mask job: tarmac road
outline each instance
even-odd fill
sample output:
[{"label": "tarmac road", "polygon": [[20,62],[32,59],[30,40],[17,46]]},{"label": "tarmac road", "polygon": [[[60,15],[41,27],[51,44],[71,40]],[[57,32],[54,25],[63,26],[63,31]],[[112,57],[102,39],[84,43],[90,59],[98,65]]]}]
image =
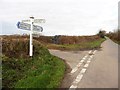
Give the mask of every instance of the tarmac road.
[{"label": "tarmac road", "polygon": [[102,49],[99,51],[97,51],[93,59],[93,60],[88,68],[88,69],[84,75],[83,79],[81,81],[78,85],[79,88],[118,88],[118,45],[109,39],[107,39],[102,45]]},{"label": "tarmac road", "polygon": [[108,39],[101,44],[102,48],[99,50],[81,51],[75,51],[77,52],[71,51],[72,52],[66,51],[67,52],[56,50],[49,50],[51,54],[52,54],[59,57],[64,59],[69,66],[70,66],[72,70],[68,73],[65,76],[62,83],[61,87],[64,88],[83,88],[118,88],[118,45],[109,39],[107,38]]}]

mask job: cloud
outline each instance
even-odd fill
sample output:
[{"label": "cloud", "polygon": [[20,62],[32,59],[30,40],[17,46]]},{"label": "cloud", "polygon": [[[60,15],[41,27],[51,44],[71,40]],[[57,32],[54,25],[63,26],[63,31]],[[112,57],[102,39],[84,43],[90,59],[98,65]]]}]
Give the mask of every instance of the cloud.
[{"label": "cloud", "polygon": [[[116,27],[117,27],[117,19],[118,14],[117,9],[118,0],[3,0],[1,4],[0,2],[0,10],[2,13],[0,16],[0,20],[6,22],[13,24],[18,23],[16,22],[25,19],[29,19],[29,17],[33,15],[34,16],[37,18],[44,18],[46,19],[46,23],[41,25],[44,27],[44,32],[42,32],[46,35],[62,34],[73,35],[79,35],[96,34],[97,30],[101,28],[107,28],[108,31],[112,30]],[[16,28],[14,28],[10,27],[13,29],[12,32],[15,32]],[[7,30],[6,31],[7,33],[11,32]]]}]

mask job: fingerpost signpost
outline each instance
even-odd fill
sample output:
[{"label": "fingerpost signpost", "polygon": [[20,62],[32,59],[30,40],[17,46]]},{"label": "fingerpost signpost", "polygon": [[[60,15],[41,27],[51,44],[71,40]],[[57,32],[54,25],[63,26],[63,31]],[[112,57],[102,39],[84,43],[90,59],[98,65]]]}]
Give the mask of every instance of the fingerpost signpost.
[{"label": "fingerpost signpost", "polygon": [[[30,36],[29,49],[29,56],[33,56],[33,43],[32,45],[33,39],[32,41],[33,38],[32,33],[33,35],[33,31],[40,32],[44,31],[42,30],[44,29],[40,26],[36,25],[33,24],[36,23],[45,23],[45,19],[34,19],[34,17],[30,17],[30,20],[22,20],[22,22],[18,22],[17,25],[18,28],[21,29],[27,30],[30,31]],[[30,22],[30,24],[27,23]]]}]

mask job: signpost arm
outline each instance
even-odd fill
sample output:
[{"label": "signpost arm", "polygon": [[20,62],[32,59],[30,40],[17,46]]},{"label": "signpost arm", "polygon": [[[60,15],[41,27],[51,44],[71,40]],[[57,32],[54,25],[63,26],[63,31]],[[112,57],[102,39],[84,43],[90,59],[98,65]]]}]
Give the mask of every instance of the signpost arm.
[{"label": "signpost arm", "polygon": [[31,24],[30,37],[30,50],[29,48],[30,52],[29,50],[29,56],[33,56],[33,48],[32,41],[33,37],[32,39],[33,27],[34,17],[30,17]]}]

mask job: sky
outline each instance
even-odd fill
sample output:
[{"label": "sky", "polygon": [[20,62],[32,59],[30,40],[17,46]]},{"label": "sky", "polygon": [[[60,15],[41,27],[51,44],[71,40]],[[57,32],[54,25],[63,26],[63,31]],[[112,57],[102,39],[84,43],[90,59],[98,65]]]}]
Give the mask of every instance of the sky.
[{"label": "sky", "polygon": [[106,32],[112,31],[118,27],[118,4],[119,0],[0,0],[0,13],[1,11],[0,20],[0,34],[7,34],[5,35],[12,34],[25,34],[30,32],[26,30],[19,29],[15,26],[18,21],[25,20],[29,19],[30,16],[34,16],[36,20],[37,19],[45,19],[46,21],[45,23],[37,24],[43,27],[43,31],[42,34],[45,35],[93,35],[97,33],[100,29],[104,30],[108,31]]}]

